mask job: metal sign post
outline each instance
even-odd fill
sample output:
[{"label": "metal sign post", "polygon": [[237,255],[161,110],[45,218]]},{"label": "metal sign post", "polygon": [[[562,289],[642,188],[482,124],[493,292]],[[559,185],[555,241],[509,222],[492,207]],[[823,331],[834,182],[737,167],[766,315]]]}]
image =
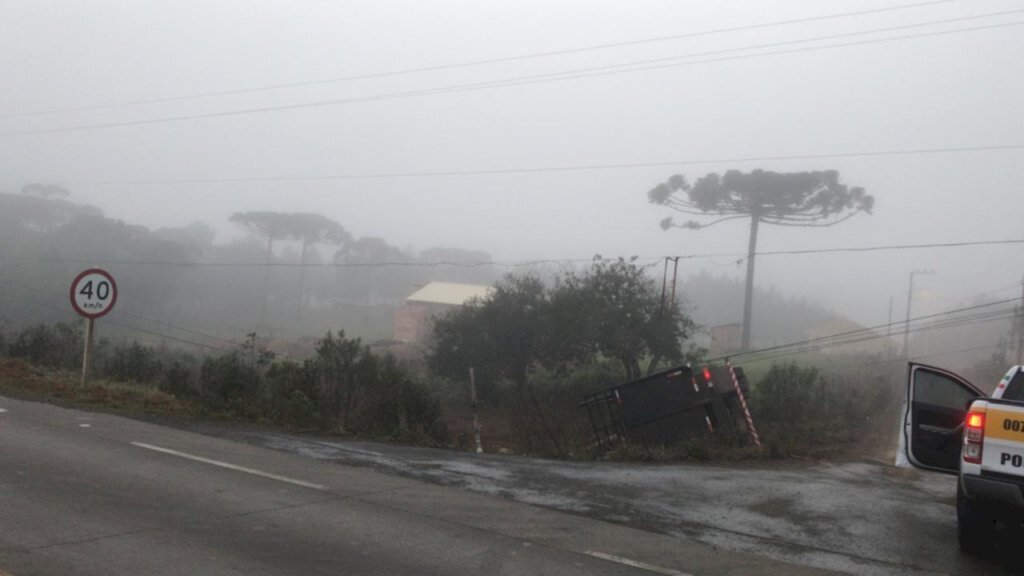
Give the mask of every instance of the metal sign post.
[{"label": "metal sign post", "polygon": [[112,276],[104,270],[97,268],[90,268],[78,274],[71,284],[69,295],[71,304],[74,310],[85,319],[86,325],[82,370],[81,385],[85,384],[89,376],[93,359],[94,343],[94,320],[105,315],[111,311],[117,300],[117,286]]}]

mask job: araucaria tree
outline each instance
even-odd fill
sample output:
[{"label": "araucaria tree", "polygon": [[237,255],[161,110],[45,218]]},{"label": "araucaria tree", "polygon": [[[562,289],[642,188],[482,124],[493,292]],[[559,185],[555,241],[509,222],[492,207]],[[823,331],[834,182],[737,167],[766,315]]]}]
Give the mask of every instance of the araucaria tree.
[{"label": "araucaria tree", "polygon": [[263,301],[260,322],[261,328],[266,326],[267,307],[270,267],[273,256],[273,245],[275,240],[285,240],[296,237],[292,217],[286,213],[262,211],[250,211],[248,212],[236,212],[230,217],[230,221],[239,225],[251,233],[265,240],[267,248],[263,287]]},{"label": "araucaria tree", "polygon": [[288,217],[291,234],[302,242],[297,308],[297,320],[301,321],[303,309],[305,305],[305,286],[307,255],[311,247],[317,244],[325,243],[337,246],[341,246],[352,242],[352,237],[341,224],[325,216],[314,213],[293,213]]},{"label": "araucaria tree", "polygon": [[844,221],[861,212],[870,213],[875,200],[860,187],[848,187],[840,182],[839,173],[835,170],[792,173],[778,173],[762,170],[745,173],[731,169],[721,175],[712,173],[700,178],[691,186],[683,175],[674,175],[648,192],[649,201],[687,215],[706,218],[678,223],[670,217],[663,219],[660,226],[666,230],[673,227],[697,230],[735,219],[750,219],[742,335],[742,348],[747,351],[750,347],[753,286],[757,238],[760,224],[803,227],[829,227]]}]

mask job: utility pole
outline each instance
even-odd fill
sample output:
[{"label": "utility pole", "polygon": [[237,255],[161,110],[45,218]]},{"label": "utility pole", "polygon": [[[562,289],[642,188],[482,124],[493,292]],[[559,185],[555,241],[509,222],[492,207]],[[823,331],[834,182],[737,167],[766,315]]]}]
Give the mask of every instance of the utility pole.
[{"label": "utility pole", "polygon": [[894,297],[891,296],[890,298],[888,318],[887,329],[887,336],[892,337],[893,311]]},{"label": "utility pole", "polygon": [[1024,364],[1024,279],[1022,279],[1022,292],[1021,301],[1017,309],[1015,317],[1016,329],[1015,331],[1018,339],[1017,358],[1017,364],[1020,365]]},{"label": "utility pole", "polygon": [[887,333],[885,349],[887,355],[890,360],[895,356],[895,348],[892,343],[891,336],[892,338],[893,312],[894,298],[892,295],[890,299],[887,326]]},{"label": "utility pole", "polygon": [[481,441],[481,427],[478,415],[478,404],[477,393],[475,383],[475,379],[474,368],[470,367],[469,370],[470,390],[471,394],[471,401],[473,416],[473,424],[476,452],[479,453],[483,453]]},{"label": "utility pole", "polygon": [[673,278],[671,286],[671,292],[672,300],[671,309],[675,310],[676,304],[676,291],[678,271],[678,266],[680,257],[677,256],[673,258],[674,263],[673,272]]},{"label": "utility pole", "polygon": [[910,272],[908,290],[906,316],[904,331],[904,338],[903,349],[904,357],[908,359],[910,358],[909,349],[909,335],[910,331],[909,324],[911,316],[914,276],[917,274],[932,274],[933,270],[914,270]]}]

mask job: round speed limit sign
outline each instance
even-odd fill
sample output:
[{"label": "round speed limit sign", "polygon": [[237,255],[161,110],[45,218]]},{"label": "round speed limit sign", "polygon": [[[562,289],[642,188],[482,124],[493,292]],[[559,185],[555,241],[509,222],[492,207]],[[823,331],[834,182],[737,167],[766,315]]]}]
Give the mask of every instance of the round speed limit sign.
[{"label": "round speed limit sign", "polygon": [[97,268],[93,268],[81,272],[72,283],[70,291],[70,299],[72,306],[79,315],[90,319],[99,318],[111,311],[117,299],[117,286],[112,276],[104,270]]}]

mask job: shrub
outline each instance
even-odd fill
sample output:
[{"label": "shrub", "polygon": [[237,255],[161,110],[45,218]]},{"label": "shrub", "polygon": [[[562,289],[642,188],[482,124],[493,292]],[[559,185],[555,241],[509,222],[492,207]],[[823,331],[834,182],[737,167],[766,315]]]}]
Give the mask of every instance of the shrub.
[{"label": "shrub", "polygon": [[357,339],[346,339],[342,331],[335,337],[330,332],[318,343],[316,356],[305,361],[308,376],[315,376],[319,387],[319,402],[323,421],[342,432],[409,439],[424,440],[440,443],[447,441],[447,430],[439,403],[410,377],[408,372],[399,366],[392,355],[375,356]]},{"label": "shrub", "polygon": [[42,324],[24,329],[16,335],[10,345],[8,352],[10,356],[25,359],[34,364],[63,369],[74,369],[81,366],[84,342],[81,325],[71,325],[64,322],[51,326]]},{"label": "shrub", "polygon": [[750,407],[759,432],[773,455],[780,456],[798,453],[814,455],[837,451],[840,446],[864,438],[865,423],[890,394],[883,380],[835,376],[826,379],[815,367],[801,367],[794,363],[774,364],[757,383],[751,394]]},{"label": "shrub", "polygon": [[259,387],[259,373],[256,366],[244,360],[237,350],[215,358],[207,358],[201,366],[199,381],[199,399],[209,410],[226,412],[245,417],[254,417],[256,413],[256,393]]},{"label": "shrub", "polygon": [[194,378],[193,371],[180,362],[176,361],[167,368],[163,373],[158,383],[158,387],[162,390],[180,399],[194,399],[198,396],[198,392],[194,385]]},{"label": "shrub", "polygon": [[156,358],[156,354],[152,347],[145,347],[134,341],[131,345],[123,346],[116,346],[106,357],[102,367],[102,372],[105,376],[114,380],[125,382],[150,383],[156,382],[164,374],[164,367],[161,361]]}]

